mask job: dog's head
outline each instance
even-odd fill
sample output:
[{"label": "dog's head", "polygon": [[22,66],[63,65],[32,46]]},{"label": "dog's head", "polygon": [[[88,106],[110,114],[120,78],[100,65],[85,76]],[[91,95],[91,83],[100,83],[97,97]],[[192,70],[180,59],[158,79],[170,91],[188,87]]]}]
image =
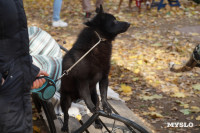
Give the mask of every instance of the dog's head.
[{"label": "dog's head", "polygon": [[116,20],[116,18],[112,15],[108,13],[104,13],[102,5],[101,5],[98,11],[96,16],[91,20],[85,23],[87,26],[92,28],[101,34],[107,39],[113,39],[119,34],[124,32],[129,28],[130,24],[131,23]]}]

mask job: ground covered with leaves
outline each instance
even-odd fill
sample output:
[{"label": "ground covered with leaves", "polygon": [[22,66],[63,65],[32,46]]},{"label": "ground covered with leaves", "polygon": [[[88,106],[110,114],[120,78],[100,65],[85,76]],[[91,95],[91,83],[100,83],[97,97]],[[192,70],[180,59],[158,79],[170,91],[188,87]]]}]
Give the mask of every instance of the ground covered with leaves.
[{"label": "ground covered with leaves", "polygon": [[[184,133],[200,133],[200,69],[196,68],[189,72],[181,73],[173,73],[169,71],[169,63],[182,64],[188,60],[194,48],[200,41],[200,27],[199,29],[199,33],[193,32],[182,33],[179,29],[190,26],[200,26],[200,5],[197,5],[190,1],[186,0],[181,0],[181,8],[169,8],[167,5],[166,9],[162,9],[158,12],[154,7],[150,11],[146,11],[144,7],[139,15],[133,2],[131,11],[128,8],[128,0],[123,2],[121,8],[120,12],[117,12],[118,1],[112,0],[105,0],[104,5],[104,10],[115,15],[118,20],[127,21],[131,23],[131,26],[127,32],[117,37],[113,44],[112,66],[109,78],[110,78],[110,87],[120,94],[121,98],[126,101],[127,105],[133,112],[137,114],[149,123],[153,125],[155,132],[162,133],[173,133],[177,132]],[[58,43],[70,50],[80,31],[84,26],[84,14],[82,10],[81,2],[78,0],[69,1],[63,0],[63,6],[61,14],[61,18],[69,24],[69,26],[65,28],[55,28],[51,26],[53,1],[51,0],[24,0],[24,4],[28,20],[28,26],[38,26],[52,35]],[[195,125],[192,128],[186,127],[171,128],[167,127],[167,122],[184,122],[188,125],[189,121]]]}]

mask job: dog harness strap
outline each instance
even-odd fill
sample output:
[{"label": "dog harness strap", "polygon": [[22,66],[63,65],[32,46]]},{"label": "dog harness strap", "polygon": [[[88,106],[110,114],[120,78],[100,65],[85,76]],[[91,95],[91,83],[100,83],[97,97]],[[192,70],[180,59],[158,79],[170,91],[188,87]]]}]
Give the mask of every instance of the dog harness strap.
[{"label": "dog harness strap", "polygon": [[54,81],[56,82],[62,78],[63,76],[68,75],[68,74],[73,68],[74,67],[86,56],[91,52],[89,51],[92,51],[101,41],[105,41],[105,39],[102,39],[99,34],[95,31],[94,31],[98,37],[99,39],[99,41],[85,53],[82,57],[73,64],[69,69],[65,70],[64,71],[62,75],[57,79]]}]

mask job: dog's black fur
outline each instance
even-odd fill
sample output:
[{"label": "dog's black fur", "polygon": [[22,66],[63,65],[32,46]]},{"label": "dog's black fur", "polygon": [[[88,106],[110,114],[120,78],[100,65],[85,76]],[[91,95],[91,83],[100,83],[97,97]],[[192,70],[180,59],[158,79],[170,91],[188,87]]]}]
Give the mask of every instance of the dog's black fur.
[{"label": "dog's black fur", "polygon": [[[64,122],[63,126],[61,130],[68,133],[68,118],[69,120],[68,110],[70,107],[72,102],[78,99],[83,99],[90,111],[94,113],[95,111],[99,109],[99,102],[96,90],[96,85],[98,81],[99,83],[100,91],[103,110],[108,113],[111,113],[111,109],[109,107],[107,103],[108,76],[110,68],[110,61],[112,49],[112,42],[118,34],[125,32],[129,28],[130,24],[126,22],[117,21],[113,15],[103,12],[103,9],[101,5],[99,12],[92,20],[85,23],[87,27],[83,29],[79,35],[77,40],[70,51],[64,56],[62,66],[63,70],[67,70],[69,68],[80,58],[94,45],[100,40],[95,32],[95,31],[99,34],[101,38],[105,38],[82,60],[70,71],[68,75],[63,77],[61,81],[61,107],[64,114]],[[97,126],[97,128],[102,128],[98,120],[96,120],[95,123]]]}]

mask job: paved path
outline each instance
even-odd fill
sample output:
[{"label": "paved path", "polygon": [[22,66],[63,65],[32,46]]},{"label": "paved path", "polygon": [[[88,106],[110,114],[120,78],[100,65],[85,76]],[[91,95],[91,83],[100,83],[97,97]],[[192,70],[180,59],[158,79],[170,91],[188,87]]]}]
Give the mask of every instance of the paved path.
[{"label": "paved path", "polygon": [[188,26],[180,28],[177,28],[180,32],[188,34],[197,33],[199,34],[199,35],[193,36],[192,39],[193,39],[200,42],[200,30],[200,25],[198,26]]}]

